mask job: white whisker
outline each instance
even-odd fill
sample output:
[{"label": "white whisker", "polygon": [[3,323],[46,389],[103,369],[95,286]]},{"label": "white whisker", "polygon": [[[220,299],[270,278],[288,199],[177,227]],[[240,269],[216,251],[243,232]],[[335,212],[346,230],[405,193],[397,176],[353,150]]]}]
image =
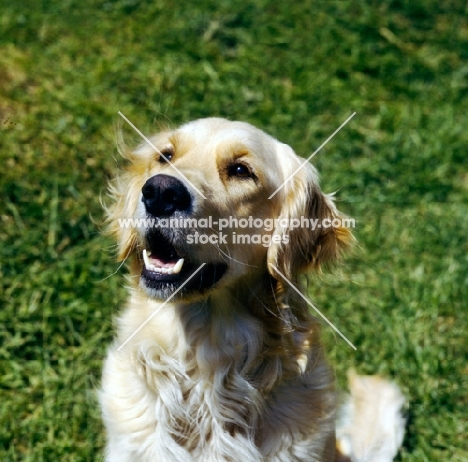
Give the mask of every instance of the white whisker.
[{"label": "white whisker", "polygon": [[119,271],[126,262],[129,257],[131,253],[131,250],[129,250],[129,251],[118,267],[114,272],[102,279],[98,281],[95,281],[95,283],[99,283],[104,281],[108,279],[118,273]]}]

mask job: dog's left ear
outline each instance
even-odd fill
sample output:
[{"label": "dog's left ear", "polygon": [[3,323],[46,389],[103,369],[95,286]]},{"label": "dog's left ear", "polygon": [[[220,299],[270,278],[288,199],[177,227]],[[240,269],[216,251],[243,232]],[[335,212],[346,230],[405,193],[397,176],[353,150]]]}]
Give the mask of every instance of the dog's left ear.
[{"label": "dog's left ear", "polygon": [[274,267],[278,268],[286,277],[291,278],[295,275],[315,269],[319,271],[322,265],[333,262],[340,257],[344,249],[350,246],[354,238],[349,228],[344,226],[343,220],[345,217],[336,208],[332,196],[321,192],[318,182],[318,175],[314,167],[307,163],[285,184],[281,199],[282,203],[280,214],[274,233],[277,236],[268,250],[268,264],[270,273],[277,278]]}]

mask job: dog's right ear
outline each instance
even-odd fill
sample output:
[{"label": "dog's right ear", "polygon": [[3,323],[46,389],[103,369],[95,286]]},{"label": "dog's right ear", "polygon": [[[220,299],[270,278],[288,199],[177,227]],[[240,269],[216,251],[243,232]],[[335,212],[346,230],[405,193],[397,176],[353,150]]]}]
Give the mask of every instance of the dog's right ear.
[{"label": "dog's right ear", "polygon": [[103,205],[106,216],[106,232],[116,240],[118,249],[118,260],[122,261],[128,258],[136,248],[138,240],[138,235],[136,229],[129,220],[134,218],[134,214],[138,203],[139,194],[131,194],[130,188],[134,187],[139,188],[139,185],[132,186],[131,178],[127,171],[111,181],[108,188],[111,201],[110,205]]},{"label": "dog's right ear", "polygon": [[133,252],[136,249],[138,241],[138,232],[129,220],[135,218],[135,212],[137,208],[140,197],[141,189],[145,180],[144,174],[150,159],[154,154],[154,149],[147,143],[142,144],[135,150],[130,149],[126,144],[123,138],[121,129],[117,128],[115,134],[117,147],[120,155],[124,159],[125,165],[118,173],[118,175],[109,182],[108,189],[109,203],[103,203],[103,208],[105,212],[105,217],[106,233],[114,238],[117,243],[118,252],[117,253],[119,261],[126,260]]},{"label": "dog's right ear", "polygon": [[[313,269],[318,270],[325,264],[337,260],[345,249],[352,243],[354,239],[349,228],[343,226],[342,220],[344,216],[338,211],[331,196],[323,193],[319,186],[317,172],[311,164],[306,163],[293,175],[280,192],[282,204],[277,226],[274,232],[280,244],[274,243],[270,246],[267,257],[270,273],[277,278],[275,267],[286,277],[292,278],[296,275]],[[283,145],[288,150],[285,154],[294,157],[293,165],[300,166],[300,160],[289,146]],[[293,228],[285,225],[293,223],[294,219],[301,224]]]},{"label": "dog's right ear", "polygon": [[118,249],[118,257],[120,261],[127,259],[135,250],[141,237],[137,228],[131,224],[130,220],[136,218],[136,213],[141,196],[141,191],[158,156],[155,147],[167,141],[169,130],[166,125],[160,124],[161,131],[150,137],[150,144],[146,141],[135,149],[130,149],[124,141],[121,129],[117,128],[115,133],[118,150],[125,163],[125,167],[121,171],[118,176],[109,182],[108,190],[110,198],[110,205],[103,205],[106,216],[105,220],[107,233],[117,241]]}]

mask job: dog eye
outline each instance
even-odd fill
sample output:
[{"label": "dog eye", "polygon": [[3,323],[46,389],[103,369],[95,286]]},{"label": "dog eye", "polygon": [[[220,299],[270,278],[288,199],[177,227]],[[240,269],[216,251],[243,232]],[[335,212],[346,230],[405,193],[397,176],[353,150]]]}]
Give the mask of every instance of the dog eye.
[{"label": "dog eye", "polygon": [[172,149],[168,148],[160,151],[160,155],[158,159],[158,162],[162,164],[167,163],[167,161],[171,161],[174,155],[174,153]]},{"label": "dog eye", "polygon": [[249,167],[246,165],[242,163],[236,163],[229,165],[227,171],[229,177],[246,178],[253,178],[254,176]]}]

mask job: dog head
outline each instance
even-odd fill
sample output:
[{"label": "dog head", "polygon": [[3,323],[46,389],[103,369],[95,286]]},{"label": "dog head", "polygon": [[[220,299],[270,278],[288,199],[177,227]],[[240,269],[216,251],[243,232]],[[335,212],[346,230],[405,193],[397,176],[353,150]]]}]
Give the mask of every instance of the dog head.
[{"label": "dog head", "polygon": [[124,152],[129,161],[128,167],[110,186],[114,200],[108,211],[110,230],[117,238],[120,259],[131,258],[131,270],[141,288],[154,298],[166,298],[176,292],[183,297],[192,297],[217,288],[228,287],[244,277],[269,274],[279,280],[278,271],[288,278],[335,259],[352,238],[348,229],[339,225],[340,216],[330,196],[321,193],[315,168],[297,156],[290,147],[246,123],[211,118],[198,120],[154,136],[133,152]]}]

